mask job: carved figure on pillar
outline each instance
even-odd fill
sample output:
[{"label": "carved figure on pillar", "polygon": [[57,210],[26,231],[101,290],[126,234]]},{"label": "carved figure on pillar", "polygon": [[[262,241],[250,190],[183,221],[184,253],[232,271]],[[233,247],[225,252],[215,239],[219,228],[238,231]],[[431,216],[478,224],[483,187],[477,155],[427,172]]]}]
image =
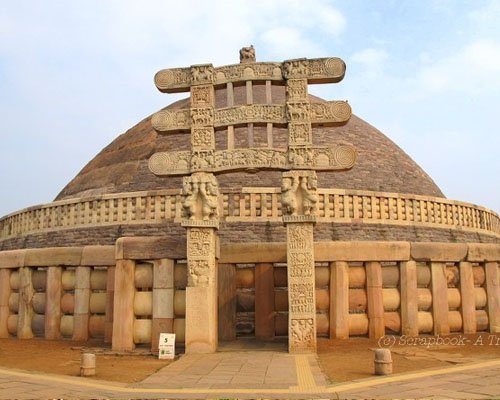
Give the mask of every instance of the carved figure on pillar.
[{"label": "carved figure on pillar", "polygon": [[283,173],[281,198],[282,204],[283,215],[292,217],[303,216],[314,217],[316,210],[316,205],[318,200],[317,189],[317,179],[315,171],[291,171],[289,172]]},{"label": "carved figure on pillar", "polygon": [[183,207],[185,211],[187,219],[192,221],[197,220],[209,221],[218,217],[218,197],[219,193],[218,186],[215,176],[213,174],[203,173],[196,173],[183,179]]}]

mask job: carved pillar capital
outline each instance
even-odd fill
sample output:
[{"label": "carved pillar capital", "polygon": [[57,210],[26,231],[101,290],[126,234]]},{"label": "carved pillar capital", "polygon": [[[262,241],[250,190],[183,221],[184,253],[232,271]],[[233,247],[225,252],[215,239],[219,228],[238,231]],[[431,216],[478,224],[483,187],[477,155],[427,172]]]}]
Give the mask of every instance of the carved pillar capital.
[{"label": "carved pillar capital", "polygon": [[285,223],[292,222],[315,222],[316,211],[318,199],[317,188],[317,177],[315,171],[303,170],[292,170],[294,171],[283,172],[282,177],[281,198],[282,206],[283,220]]}]

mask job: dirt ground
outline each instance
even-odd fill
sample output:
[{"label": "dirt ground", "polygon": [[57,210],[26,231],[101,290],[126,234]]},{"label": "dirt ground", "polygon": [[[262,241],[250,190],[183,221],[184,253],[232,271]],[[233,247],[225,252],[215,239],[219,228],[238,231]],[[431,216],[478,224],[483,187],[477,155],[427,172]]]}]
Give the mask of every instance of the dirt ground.
[{"label": "dirt ground", "polygon": [[[392,349],[393,373],[413,371],[431,368],[436,368],[500,357],[500,335],[483,333],[479,335],[454,335],[441,338],[449,342],[444,344],[436,344],[436,337],[421,337],[417,343],[397,337],[385,337],[383,341],[376,341],[365,338],[352,338],[348,340],[338,340],[318,339],[318,354],[321,366],[332,382],[341,382],[356,379],[373,377],[373,369],[374,349],[381,347]],[[14,339],[0,339],[0,366],[24,370],[74,376],[78,376],[82,351],[88,350],[96,352],[97,379],[130,383],[140,381],[165,366],[171,361],[159,360],[144,349],[139,349],[135,355],[119,355],[112,353],[109,345],[101,342],[91,342],[83,343],[68,341],[51,341],[40,339],[20,340]]]},{"label": "dirt ground", "polygon": [[[385,337],[379,341],[365,338],[351,338],[347,340],[340,340],[318,339],[318,354],[321,366],[332,382],[342,382],[357,379],[373,377],[374,365],[374,348],[390,348],[393,362],[393,373],[398,373],[421,370],[431,368],[437,368],[495,358],[500,358],[500,334],[481,333],[468,335],[458,334],[443,337],[425,336],[417,338],[393,337]],[[442,339],[447,343],[436,343]]]}]

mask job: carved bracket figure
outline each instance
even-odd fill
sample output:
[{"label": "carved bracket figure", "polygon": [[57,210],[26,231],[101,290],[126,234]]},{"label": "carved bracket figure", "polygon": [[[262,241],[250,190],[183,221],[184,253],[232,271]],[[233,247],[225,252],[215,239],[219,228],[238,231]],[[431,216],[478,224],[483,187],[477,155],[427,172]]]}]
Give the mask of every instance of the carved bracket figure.
[{"label": "carved bracket figure", "polygon": [[185,211],[187,219],[192,220],[190,221],[197,220],[207,221],[218,218],[218,197],[219,193],[217,181],[214,175],[205,173],[196,173],[183,179],[183,208]]},{"label": "carved bracket figure", "polygon": [[282,211],[284,216],[293,216],[291,217],[301,216],[314,217],[318,200],[317,189],[317,179],[315,171],[290,171],[283,174],[281,192]]}]

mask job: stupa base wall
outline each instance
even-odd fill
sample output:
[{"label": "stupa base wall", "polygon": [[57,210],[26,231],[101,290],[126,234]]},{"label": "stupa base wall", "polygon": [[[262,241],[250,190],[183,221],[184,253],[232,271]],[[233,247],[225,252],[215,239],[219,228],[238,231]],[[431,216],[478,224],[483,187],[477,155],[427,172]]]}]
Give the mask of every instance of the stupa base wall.
[{"label": "stupa base wall", "polygon": [[[117,348],[130,349],[139,346],[155,349],[160,329],[176,333],[178,345],[183,345],[185,336],[187,269],[185,249],[161,237],[120,238],[114,246],[93,246],[26,249],[0,252],[0,337],[27,338],[31,336],[80,340],[100,338]],[[500,245],[475,243],[444,243],[393,241],[316,241],[314,245],[316,330],[318,337],[343,338],[362,336],[376,338],[385,334],[400,335],[500,332]],[[285,242],[267,242],[222,244],[218,268],[221,272],[217,283],[219,294],[218,330],[220,341],[246,336],[257,336],[266,340],[288,335],[288,289]],[[117,287],[115,270],[124,265],[134,281]],[[113,325],[127,328],[113,332]]]}]

